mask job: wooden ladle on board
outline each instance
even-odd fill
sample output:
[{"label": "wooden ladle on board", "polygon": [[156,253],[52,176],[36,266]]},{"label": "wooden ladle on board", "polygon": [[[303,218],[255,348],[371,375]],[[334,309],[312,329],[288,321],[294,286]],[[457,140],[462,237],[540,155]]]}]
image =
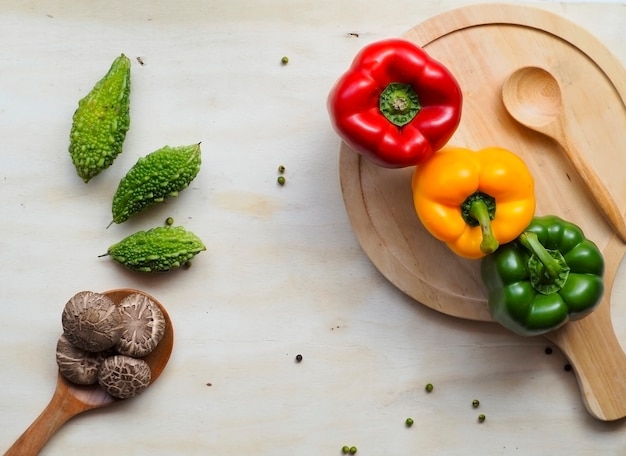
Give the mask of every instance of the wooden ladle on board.
[{"label": "wooden ladle on board", "polygon": [[[73,384],[58,373],[56,388],[52,398],[44,410],[8,450],[4,456],[28,456],[38,454],[44,446],[60,427],[73,417],[83,412],[115,403],[120,400],[110,395],[97,385],[83,386]],[[150,296],[140,290],[126,289],[114,289],[103,293],[108,296],[117,304],[128,295],[135,293],[146,295],[159,306],[166,320],[166,326],[164,336],[154,351],[147,355],[144,359],[149,365],[151,369],[151,384],[158,378],[164,369],[170,357],[173,346],[173,330],[170,318],[162,304],[151,296]]]},{"label": "wooden ladle on board", "polygon": [[626,223],[619,207],[600,178],[586,162],[578,150],[567,138],[563,108],[563,101],[559,83],[553,75],[543,68],[529,66],[520,68],[509,75],[502,86],[502,99],[507,110],[516,121],[531,129],[542,133],[554,139],[565,152],[575,169],[582,179],[603,214],[622,240],[626,243]]}]

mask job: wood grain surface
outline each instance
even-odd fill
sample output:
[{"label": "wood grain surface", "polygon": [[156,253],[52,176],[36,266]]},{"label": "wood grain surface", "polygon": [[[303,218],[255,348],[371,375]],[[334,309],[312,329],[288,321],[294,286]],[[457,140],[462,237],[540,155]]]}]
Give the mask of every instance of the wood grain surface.
[{"label": "wood grain surface", "polygon": [[[383,276],[364,251],[349,221],[339,183],[338,142],[324,105],[331,86],[363,46],[377,40],[401,35],[418,24],[429,23],[427,41],[439,36],[445,27],[430,19],[482,0],[261,0],[253,2],[242,0],[110,0],[103,2],[1,0],[0,5],[0,109],[0,199],[2,203],[0,282],[2,313],[0,337],[0,454],[7,450],[47,404],[54,391],[58,371],[54,356],[63,305],[75,291],[132,288],[146,291],[166,305],[176,329],[175,350],[160,378],[138,398],[80,414],[67,422],[44,447],[40,456],[129,455],[312,456],[339,455],[343,445],[357,446],[359,456],[398,456],[409,455],[622,456],[626,443],[626,419],[604,422],[587,413],[575,376],[563,366],[570,361],[547,338],[522,338],[491,322],[454,318],[418,303]],[[67,150],[71,119],[77,103],[122,51],[132,60],[131,124],[124,150],[112,166],[87,185],[78,178]],[[111,200],[120,179],[139,157],[166,144],[189,144],[202,141],[204,165],[192,185],[176,198],[130,221],[105,229],[111,218]],[[208,246],[189,269],[162,275],[139,275],[99,255],[128,234],[163,224],[168,216],[198,235]],[[623,1],[581,3],[576,0],[534,0],[526,2],[586,28],[625,64]],[[501,113],[487,140],[513,144],[521,135],[547,157],[542,165],[558,176],[572,170],[556,145],[541,135],[529,135],[506,115],[489,89],[472,82],[473,95],[466,97],[467,111],[481,114],[464,118],[464,126],[491,125],[490,113]],[[610,310],[620,343],[626,347],[626,268],[623,264],[616,279]],[[481,46],[460,42],[455,65],[499,77],[507,71],[497,54],[476,70],[466,49]],[[610,182],[616,198],[623,165],[609,171],[593,162],[596,171]],[[594,209],[588,221],[608,246],[610,231]],[[577,114],[585,131],[569,135],[584,152],[588,120]],[[484,308],[471,289],[454,291],[467,294],[466,306]],[[570,184],[577,204],[590,204],[580,187]],[[435,243],[423,243],[420,250],[447,258]],[[570,53],[554,58],[567,68],[578,68]],[[276,183],[278,165],[286,166],[284,187]],[[445,51],[444,37],[428,46]],[[599,134],[606,135],[617,123],[609,121]],[[460,33],[480,36],[480,26]],[[391,199],[399,214],[404,199]],[[426,382],[435,385],[431,394],[423,390]],[[415,419],[412,428],[405,427],[406,417]],[[573,203],[563,200],[564,215]],[[462,263],[468,276],[474,265]],[[388,186],[405,184],[390,178]],[[593,73],[592,81],[608,79]],[[501,42],[510,37],[493,34]]]}]

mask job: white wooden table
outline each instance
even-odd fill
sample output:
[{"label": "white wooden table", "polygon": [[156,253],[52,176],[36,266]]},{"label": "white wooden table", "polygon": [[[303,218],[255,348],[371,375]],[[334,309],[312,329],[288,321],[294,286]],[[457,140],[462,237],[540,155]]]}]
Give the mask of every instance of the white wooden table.
[{"label": "white wooden table", "polygon": [[[476,1],[314,1],[128,1],[93,2],[4,0],[0,5],[0,198],[2,202],[0,292],[3,315],[0,321],[0,449],[7,449],[48,403],[57,376],[54,353],[63,305],[76,291],[132,287],[152,293],[166,305],[176,328],[174,355],[161,378],[141,397],[80,416],[68,423],[42,451],[47,455],[340,455],[342,445],[357,446],[359,455],[619,455],[626,449],[626,421],[600,422],[586,412],[574,376],[563,369],[566,361],[558,350],[545,355],[546,339],[517,337],[493,324],[467,322],[443,316],[407,298],[382,277],[362,251],[348,222],[337,178],[338,139],[330,127],[324,101],[331,86],[361,47],[374,40],[398,35],[434,15]],[[110,168],[86,186],[76,175],[67,153],[68,135],[75,105],[122,51],[133,59],[131,125],[124,151]],[[140,157],[164,145],[188,144],[202,141],[203,167],[196,181],[175,200],[109,230],[111,197],[121,176]],[[98,255],[127,234],[161,224],[168,216],[199,235],[208,246],[188,270],[154,277],[135,274]],[[624,28],[626,6],[621,2],[590,4],[545,1],[528,4],[552,11],[592,31],[625,65]],[[613,313],[617,336],[626,343],[626,271],[619,276]],[[285,165],[286,186],[276,185],[278,165]],[[435,390],[427,395],[423,386],[430,381]],[[416,423],[409,429],[403,424],[408,416]],[[476,422],[479,412],[487,415],[484,424]],[[480,399],[480,408],[472,408],[472,399]]]}]

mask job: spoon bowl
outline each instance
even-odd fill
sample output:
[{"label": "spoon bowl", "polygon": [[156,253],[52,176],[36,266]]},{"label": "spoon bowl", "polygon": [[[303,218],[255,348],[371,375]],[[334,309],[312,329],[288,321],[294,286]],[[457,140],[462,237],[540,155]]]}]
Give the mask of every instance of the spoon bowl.
[{"label": "spoon bowl", "polygon": [[556,78],[550,73],[542,68],[529,66],[520,68],[511,73],[504,83],[502,89],[502,100],[508,112],[516,121],[530,129],[544,134],[554,139],[561,147],[586,186],[603,215],[616,232],[622,241],[626,242],[626,224],[622,212],[604,183],[589,165],[579,151],[568,139],[564,109],[564,104],[560,86]]},{"label": "spoon bowl", "polygon": [[547,71],[538,67],[523,67],[512,73],[505,82],[503,89],[503,100],[508,111],[519,123],[535,130],[542,131],[552,122],[557,121],[563,107],[560,87],[557,80]]},{"label": "spoon bowl", "polygon": [[[110,405],[121,400],[110,395],[97,384],[84,386],[71,383],[59,373],[57,377],[56,389],[50,402],[36,419],[17,440],[5,454],[5,456],[19,456],[36,455],[63,424],[73,417],[86,411]],[[158,378],[165,368],[172,352],[174,335],[171,320],[164,306],[153,297],[139,290],[125,288],[107,291],[103,293],[113,300],[117,305],[128,295],[136,293],[145,295],[156,303],[162,312],[166,321],[164,337],[153,351],[143,358],[149,364],[151,371],[150,385]]]}]

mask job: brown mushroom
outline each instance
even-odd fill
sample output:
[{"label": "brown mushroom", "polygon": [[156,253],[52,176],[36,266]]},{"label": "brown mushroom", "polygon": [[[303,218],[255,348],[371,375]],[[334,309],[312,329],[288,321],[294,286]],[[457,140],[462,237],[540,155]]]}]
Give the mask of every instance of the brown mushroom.
[{"label": "brown mushroom", "polygon": [[123,355],[114,355],[105,359],[100,366],[98,373],[98,383],[109,394],[114,397],[122,399],[130,398],[139,395],[149,386],[151,378],[151,371],[149,366],[146,361],[139,359]]},{"label": "brown mushroom", "polygon": [[135,293],[128,296],[121,301],[118,308],[123,320],[123,328],[116,348],[119,353],[124,355],[136,357],[142,357],[154,350],[164,335],[166,322],[163,314],[157,304],[147,296],[142,294]]},{"label": "brown mushroom", "polygon": [[73,296],[66,304],[62,314],[62,324],[64,333],[69,341],[77,347],[90,352],[97,352],[106,350],[115,346],[119,339],[122,329],[122,318],[116,305],[108,296],[90,291],[82,291]]},{"label": "brown mushroom", "polygon": [[77,347],[70,342],[64,334],[58,340],[56,350],[56,358],[60,373],[68,380],[73,383],[81,385],[88,385],[95,384],[97,380],[99,366],[104,361],[104,356],[100,353],[89,352]]}]

